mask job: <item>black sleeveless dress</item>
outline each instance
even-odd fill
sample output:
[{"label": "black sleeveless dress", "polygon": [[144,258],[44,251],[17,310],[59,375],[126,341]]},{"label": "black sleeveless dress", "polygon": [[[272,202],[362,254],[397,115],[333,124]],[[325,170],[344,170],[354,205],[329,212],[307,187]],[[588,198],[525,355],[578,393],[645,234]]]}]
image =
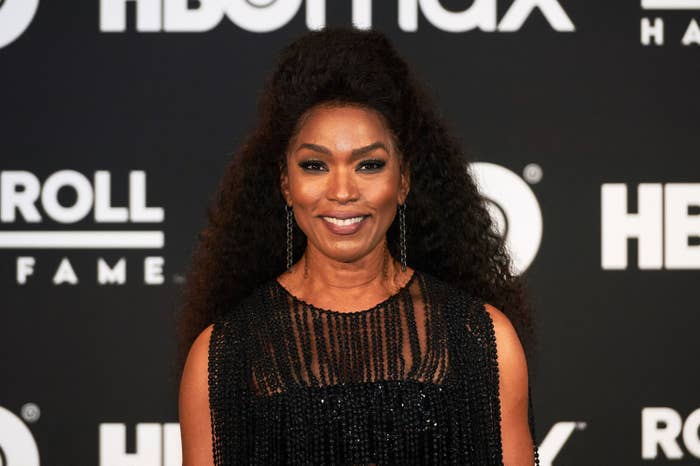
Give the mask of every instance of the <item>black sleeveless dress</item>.
[{"label": "black sleeveless dress", "polygon": [[[425,272],[415,271],[407,283],[396,293],[368,310],[343,312],[316,307],[293,296],[275,278],[263,284],[230,311],[215,321],[209,347],[209,397],[212,420],[213,452],[216,465],[251,464],[259,465],[416,464],[502,465],[497,359],[493,324],[481,301]],[[529,427],[535,440],[532,404],[529,396]]]}]

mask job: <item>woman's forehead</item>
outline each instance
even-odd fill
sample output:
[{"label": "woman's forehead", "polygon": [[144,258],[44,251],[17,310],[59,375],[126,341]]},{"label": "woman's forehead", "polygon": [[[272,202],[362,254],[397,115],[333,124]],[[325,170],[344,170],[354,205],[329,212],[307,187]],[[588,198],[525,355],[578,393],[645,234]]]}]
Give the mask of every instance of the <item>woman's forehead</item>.
[{"label": "woman's forehead", "polygon": [[296,136],[290,143],[290,150],[294,151],[303,144],[315,144],[327,147],[333,151],[350,151],[376,143],[381,142],[391,151],[392,141],[390,131],[380,113],[376,110],[358,105],[330,105],[326,104],[314,107],[304,115],[296,132]]}]

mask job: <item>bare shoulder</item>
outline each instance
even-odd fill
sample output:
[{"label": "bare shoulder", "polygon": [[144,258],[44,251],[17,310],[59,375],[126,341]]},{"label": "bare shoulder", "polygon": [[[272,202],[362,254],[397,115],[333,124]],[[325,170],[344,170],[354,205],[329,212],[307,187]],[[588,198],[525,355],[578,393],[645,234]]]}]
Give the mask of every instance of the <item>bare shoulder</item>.
[{"label": "bare shoulder", "polygon": [[211,421],[208,391],[208,357],[209,343],[213,329],[213,323],[200,333],[190,347],[181,378],[178,404],[183,460],[183,466],[198,465],[213,465]]},{"label": "bare shoulder", "polygon": [[510,319],[501,310],[485,302],[484,307],[491,318],[494,326],[499,374],[499,396],[501,412],[501,428],[504,464],[515,465],[532,465],[534,460],[533,453],[533,445],[528,423],[528,371],[525,353],[516,331]]},{"label": "bare shoulder", "polygon": [[210,324],[197,336],[190,348],[184,366],[180,387],[181,395],[183,390],[190,392],[194,389],[208,388],[208,359],[209,345],[213,329],[213,324]]},{"label": "bare shoulder", "polygon": [[201,357],[201,353],[208,354],[209,343],[213,330],[214,324],[210,324],[204,329],[200,333],[194,341],[190,349],[188,357],[193,356]]},{"label": "bare shoulder", "polygon": [[491,318],[497,338],[500,337],[504,340],[503,344],[520,346],[520,341],[516,331],[511,321],[506,314],[494,306],[488,303],[484,303],[484,307]]},{"label": "bare shoulder", "polygon": [[201,331],[190,347],[185,363],[181,383],[181,390],[186,383],[185,389],[192,386],[200,386],[207,383],[206,376],[203,380],[202,376],[207,375],[208,369],[208,357],[209,345],[213,329],[213,324],[211,324]]},{"label": "bare shoulder", "polygon": [[518,335],[510,319],[499,309],[488,303],[483,304],[493,323],[499,362],[499,365],[504,369],[509,369],[515,372],[517,376],[522,376],[523,369],[527,376],[527,364],[524,350]]}]

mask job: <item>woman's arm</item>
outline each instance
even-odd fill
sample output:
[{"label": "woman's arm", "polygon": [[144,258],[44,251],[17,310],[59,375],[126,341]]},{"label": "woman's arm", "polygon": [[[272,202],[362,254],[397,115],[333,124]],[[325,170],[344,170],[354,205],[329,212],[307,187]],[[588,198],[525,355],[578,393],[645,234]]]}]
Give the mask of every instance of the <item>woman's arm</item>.
[{"label": "woman's arm", "polygon": [[489,304],[485,304],[485,308],[490,315],[493,322],[496,340],[498,365],[499,369],[499,395],[501,411],[501,431],[503,455],[504,466],[532,466],[534,462],[534,447],[528,423],[528,374],[527,363],[522,345],[510,320],[500,310]]},{"label": "woman's arm", "polygon": [[210,325],[198,336],[191,347],[186,360],[180,385],[179,400],[179,418],[181,435],[183,466],[213,466],[211,419],[208,392],[208,347],[213,325]]}]

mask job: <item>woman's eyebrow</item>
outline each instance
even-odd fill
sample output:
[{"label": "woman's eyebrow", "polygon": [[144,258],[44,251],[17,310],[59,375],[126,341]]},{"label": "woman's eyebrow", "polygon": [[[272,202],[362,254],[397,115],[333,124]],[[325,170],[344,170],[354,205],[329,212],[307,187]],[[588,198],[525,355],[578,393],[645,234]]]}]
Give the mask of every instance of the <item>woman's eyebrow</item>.
[{"label": "woman's eyebrow", "polygon": [[[357,148],[352,150],[351,154],[353,158],[360,156],[378,148],[380,148],[389,153],[389,152],[385,144],[380,141],[378,141],[363,147]],[[316,144],[310,143],[302,143],[297,149],[297,151],[303,148],[305,148],[321,153],[332,156],[332,152],[324,146]]]}]

